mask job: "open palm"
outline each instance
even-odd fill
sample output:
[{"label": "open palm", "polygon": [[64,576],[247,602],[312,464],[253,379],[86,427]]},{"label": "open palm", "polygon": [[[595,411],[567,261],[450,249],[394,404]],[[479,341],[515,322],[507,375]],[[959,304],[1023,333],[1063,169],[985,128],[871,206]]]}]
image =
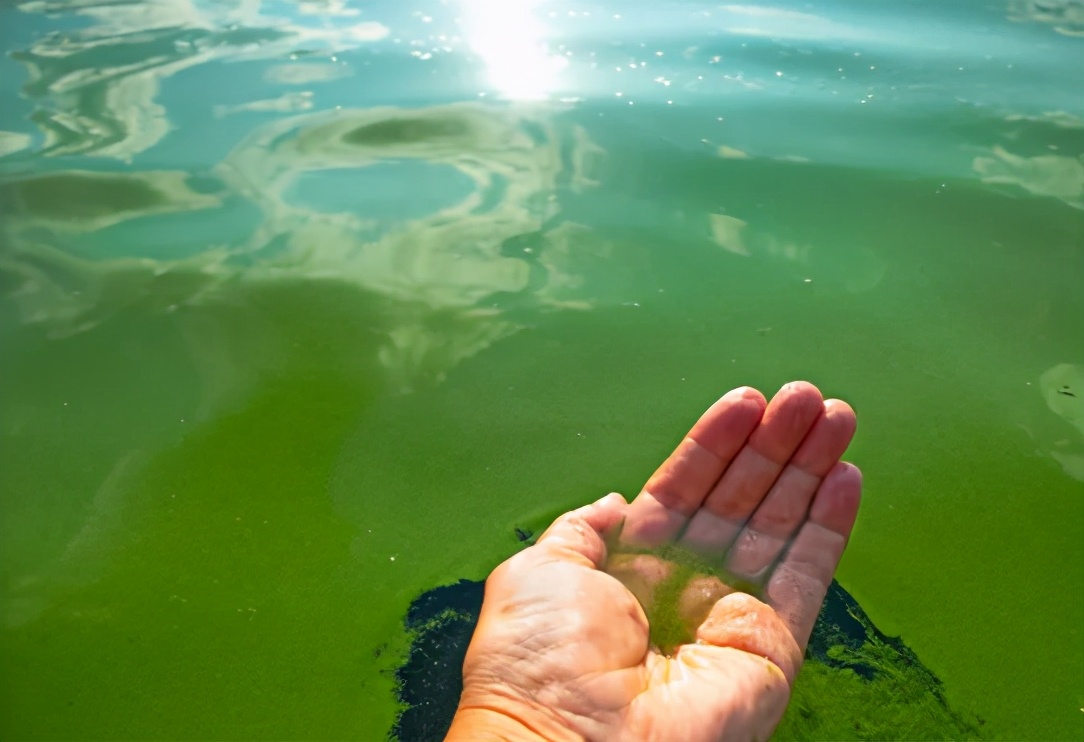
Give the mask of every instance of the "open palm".
[{"label": "open palm", "polygon": [[818,611],[853,526],[860,498],[861,478],[857,468],[839,461],[855,430],[851,407],[837,400],[824,401],[815,386],[800,382],[784,386],[768,404],[758,391],[742,387],[727,394],[705,413],[631,504],[616,494],[561,517],[531,546],[499,566],[487,581],[483,609],[464,664],[464,693],[448,739],[738,740],[767,738],[781,718]]}]

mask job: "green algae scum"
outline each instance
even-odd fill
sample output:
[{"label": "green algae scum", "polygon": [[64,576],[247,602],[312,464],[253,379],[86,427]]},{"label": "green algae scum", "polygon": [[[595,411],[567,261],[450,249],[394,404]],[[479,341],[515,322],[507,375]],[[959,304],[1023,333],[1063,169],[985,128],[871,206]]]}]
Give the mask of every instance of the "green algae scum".
[{"label": "green algae scum", "polygon": [[[819,621],[778,739],[1083,739],[1084,730],[1084,106],[1078,93],[1084,10],[1079,0],[736,4],[449,0],[391,1],[18,0],[0,7],[0,739],[30,740],[277,739],[435,739],[447,725],[485,574],[563,511],[615,490],[632,496],[701,411],[728,388],[747,383],[768,392],[801,377],[856,407],[860,429],[848,457],[864,469],[866,492],[857,527]],[[665,619],[671,593],[698,566],[687,562],[652,596]],[[679,641],[688,627],[659,619],[658,645]]]},{"label": "green algae scum", "polygon": [[[775,734],[780,739],[864,740],[869,739],[982,739],[985,722],[981,717],[965,718],[948,707],[942,684],[902,641],[881,634],[854,600],[838,583],[833,582],[813,633],[800,681],[796,684],[788,712]],[[412,603],[405,623],[414,638],[407,661],[397,671],[398,691],[403,707],[391,736],[406,740],[440,739],[448,729],[461,691],[460,667],[482,602],[483,583],[464,580],[426,592]]]}]

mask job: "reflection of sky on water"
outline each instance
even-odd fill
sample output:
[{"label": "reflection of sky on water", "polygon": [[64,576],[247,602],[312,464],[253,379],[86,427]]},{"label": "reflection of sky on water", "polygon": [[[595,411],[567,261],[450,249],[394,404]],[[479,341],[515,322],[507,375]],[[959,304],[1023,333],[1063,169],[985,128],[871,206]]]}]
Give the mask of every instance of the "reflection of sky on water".
[{"label": "reflection of sky on water", "polygon": [[1078,208],[1084,208],[1084,161],[1078,157],[1057,155],[1043,155],[1031,157],[1017,156],[999,146],[994,146],[991,157],[977,157],[973,167],[986,183],[1015,185],[1035,195],[1054,197]]},{"label": "reflection of sky on water", "polygon": [[1084,483],[1084,366],[1064,363],[1046,370],[1041,376],[1039,382],[1040,390],[1049,409],[1075,429],[1075,437],[1064,436],[1055,441],[1049,453],[1061,466],[1068,475]]},{"label": "reflection of sky on water", "polygon": [[[623,298],[602,288],[609,244],[586,224],[564,218],[570,195],[599,184],[600,141],[623,126],[658,126],[657,136],[678,151],[710,152],[725,160],[761,158],[975,181],[1018,196],[1056,199],[1079,208],[1084,198],[1084,148],[1079,97],[1066,95],[1065,74],[1080,57],[1081,3],[1016,0],[988,8],[966,3],[876,5],[672,3],[660,6],[590,2],[566,6],[544,0],[353,4],[339,0],[159,0],[123,2],[37,0],[0,8],[0,24],[14,51],[2,63],[0,86],[21,85],[21,98],[0,112],[0,172],[10,174],[3,196],[13,210],[5,235],[20,248],[5,259],[15,274],[37,276],[19,299],[26,318],[48,316],[47,270],[28,251],[120,260],[124,271],[194,270],[210,283],[239,272],[248,280],[307,277],[349,282],[397,303],[401,318],[385,351],[390,364],[419,369],[448,312],[459,313],[463,346],[450,354],[458,358],[521,326],[507,307],[580,308]],[[732,254],[806,267],[817,263],[817,247],[769,233],[753,215],[711,207],[695,215],[709,239]],[[869,291],[885,270],[877,254],[854,256],[846,291]],[[94,326],[87,292],[63,300],[61,333]],[[42,193],[53,190],[56,204],[90,186],[117,208],[50,210]],[[636,106],[654,107],[655,119],[635,118]],[[137,245],[143,252],[124,255],[116,245]],[[630,211],[625,222],[656,217]],[[26,176],[47,169],[52,180]],[[105,266],[87,271],[98,282]]]},{"label": "reflection of sky on water", "polygon": [[[530,309],[583,309],[607,291],[585,283],[584,267],[609,247],[586,228],[560,217],[556,193],[589,187],[584,165],[593,148],[583,131],[539,112],[492,109],[473,103],[423,109],[383,108],[292,116],[254,129],[195,191],[184,172],[100,173],[69,171],[7,181],[0,195],[12,217],[5,226],[15,248],[0,264],[18,285],[16,305],[24,322],[44,324],[54,336],[86,331],[111,317],[113,310],[161,289],[160,275],[176,274],[178,279],[151,308],[161,313],[228,294],[232,281],[329,280],[361,287],[394,303],[394,320],[381,356],[398,383],[408,387],[414,377],[440,376],[447,367],[523,326],[512,314]],[[129,245],[144,219],[171,213],[206,221],[227,199],[239,197],[256,206],[244,238],[179,261],[155,254],[157,239],[140,255],[103,261],[95,233],[112,227],[112,241]],[[367,195],[374,189],[399,191],[399,199]],[[107,281],[110,269],[130,276],[124,282]],[[90,262],[64,257],[65,251],[90,256]]]},{"label": "reflection of sky on water", "polygon": [[1041,23],[1048,24],[1058,33],[1071,36],[1084,36],[1084,3],[1080,0],[1010,0],[1008,16],[1011,20],[1026,23]]},{"label": "reflection of sky on water", "polygon": [[[216,60],[262,60],[285,56],[302,46],[330,54],[384,38],[388,30],[379,23],[350,19],[334,24],[322,23],[308,2],[281,16],[261,2],[198,3],[193,0],[157,0],[133,2],[102,3],[85,0],[77,3],[31,2],[18,6],[23,13],[79,18],[82,27],[49,32],[12,56],[26,68],[23,93],[38,103],[31,116],[44,135],[42,150],[51,155],[90,153],[127,160],[157,144],[171,130],[165,108],[159,99],[162,81],[185,70]],[[15,23],[19,20],[12,9],[4,9],[5,21]],[[32,34],[36,24],[18,23]],[[311,70],[314,65],[305,64],[300,70]],[[306,80],[319,75],[310,72]]]},{"label": "reflection of sky on water", "polygon": [[[565,6],[543,0],[497,3],[486,0],[407,4],[259,0],[207,3],[194,0],[107,3],[40,0],[0,9],[15,51],[3,64],[22,85],[27,103],[0,114],[3,150],[23,151],[27,134],[36,134],[39,149],[50,155],[88,154],[130,160],[171,138],[182,140],[197,110],[275,112],[487,98],[505,100],[573,99],[627,105],[704,107],[705,123],[753,108],[804,105],[816,117],[863,122],[970,107],[986,118],[1076,108],[1070,113],[1084,113],[1079,100],[1066,94],[1063,79],[1080,62],[1081,42],[1067,34],[1081,27],[1082,6],[1074,0],[1041,3],[1013,0],[1000,8],[963,3],[850,5],[830,4],[776,5],[685,3],[620,7],[596,2]],[[787,140],[812,152],[770,152],[778,135],[735,148],[743,151],[825,158],[831,153],[815,150],[824,133],[814,124],[807,136],[790,125]],[[885,148],[856,136],[856,160]],[[172,85],[182,97],[176,110],[166,111]],[[173,119],[187,117],[179,132]],[[34,129],[18,117],[25,111]]]}]

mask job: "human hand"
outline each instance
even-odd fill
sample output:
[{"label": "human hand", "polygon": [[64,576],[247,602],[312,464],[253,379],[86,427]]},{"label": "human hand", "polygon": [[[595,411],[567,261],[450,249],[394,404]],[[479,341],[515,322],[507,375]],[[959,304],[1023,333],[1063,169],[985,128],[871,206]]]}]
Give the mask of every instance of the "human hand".
[{"label": "human hand", "polygon": [[464,692],[448,740],[763,740],[770,736],[783,713],[816,617],[854,523],[860,499],[861,476],[856,467],[839,461],[855,430],[855,414],[845,402],[823,399],[814,386],[800,381],[784,386],[768,404],[757,390],[740,388],[722,397],[703,416],[630,505],[616,493],[561,517],[531,546],[500,565],[488,579],[481,614],[463,666]]}]

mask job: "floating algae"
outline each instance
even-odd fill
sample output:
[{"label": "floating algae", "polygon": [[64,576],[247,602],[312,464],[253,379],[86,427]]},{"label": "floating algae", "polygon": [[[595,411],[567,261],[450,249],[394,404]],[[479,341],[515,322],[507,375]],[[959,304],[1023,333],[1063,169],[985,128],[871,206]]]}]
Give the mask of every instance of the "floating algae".
[{"label": "floating algae", "polygon": [[762,590],[761,586],[732,574],[723,568],[721,559],[710,559],[696,552],[674,544],[665,544],[652,549],[636,549],[623,544],[611,544],[605,571],[617,578],[637,597],[650,623],[650,644],[659,652],[670,656],[679,645],[695,641],[696,629],[706,618],[715,602],[730,592],[743,592],[760,597]]},{"label": "floating algae", "polygon": [[1064,363],[1055,366],[1040,375],[1040,390],[1049,408],[1084,435],[1084,366]]},{"label": "floating algae", "polygon": [[1077,480],[1084,481],[1084,433],[1084,367],[1073,364],[1063,363],[1050,368],[1040,376],[1039,387],[1048,408],[1076,429],[1078,436],[1076,442],[1062,439],[1055,442],[1055,446],[1049,453],[1062,467],[1067,474]]},{"label": "floating algae", "polygon": [[[796,683],[788,710],[776,731],[775,739],[877,740],[882,739],[982,739],[982,719],[966,717],[949,707],[940,681],[901,640],[881,633],[850,594],[833,580],[811,636],[803,669]],[[464,580],[424,592],[413,601],[403,622],[412,642],[407,658],[396,674],[401,712],[389,738],[409,742],[442,738],[451,723],[462,689],[461,666],[481,607],[484,582]],[[695,573],[695,559],[678,565],[677,573]],[[658,585],[658,595],[673,588],[665,583]],[[690,555],[671,552],[668,556],[686,560]]]}]

